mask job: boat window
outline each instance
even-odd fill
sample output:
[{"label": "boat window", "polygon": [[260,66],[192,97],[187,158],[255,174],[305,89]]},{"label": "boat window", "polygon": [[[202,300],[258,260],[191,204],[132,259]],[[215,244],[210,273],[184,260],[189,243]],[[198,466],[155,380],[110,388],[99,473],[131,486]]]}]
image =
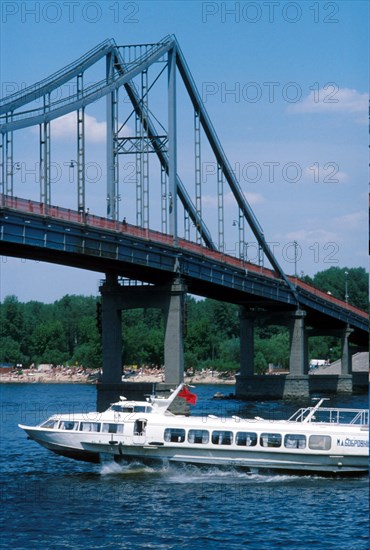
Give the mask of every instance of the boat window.
[{"label": "boat window", "polygon": [[115,412],[125,412],[132,413],[134,408],[132,407],[134,406],[126,406],[116,405],[112,405],[109,409]]},{"label": "boat window", "polygon": [[255,446],[257,443],[257,434],[252,432],[237,432],[235,441],[237,446]]},{"label": "boat window", "polygon": [[282,437],[280,434],[274,433],[262,433],[260,436],[260,445],[263,447],[281,447]]},{"label": "boat window", "polygon": [[91,432],[99,432],[100,430],[100,423],[94,422],[81,422],[80,427],[80,431]]},{"label": "boat window", "polygon": [[218,430],[212,432],[212,443],[218,445],[231,445],[233,440],[233,433],[230,431],[222,431]]},{"label": "boat window", "polygon": [[123,429],[124,425],[122,424],[107,423],[103,423],[102,426],[102,432],[109,433],[123,433]]},{"label": "boat window", "polygon": [[331,438],[330,436],[322,435],[311,435],[309,438],[309,448],[315,450],[329,450],[331,447]]},{"label": "boat window", "polygon": [[48,419],[48,420],[41,424],[40,427],[45,428],[50,428],[48,429],[57,428],[58,424],[58,420]]},{"label": "boat window", "polygon": [[191,429],[188,433],[188,442],[190,443],[194,443],[205,444],[209,442],[209,433],[207,430],[203,430],[199,429],[199,430],[195,429]]},{"label": "boat window", "polygon": [[115,404],[111,406],[109,410],[111,410],[115,412],[128,413],[139,412],[143,412],[150,413],[152,410],[152,408],[149,404],[148,406],[144,405],[121,405]]},{"label": "boat window", "polygon": [[298,448],[302,449],[306,448],[306,436],[302,434],[286,434],[284,438],[284,446],[287,448]]},{"label": "boat window", "polygon": [[137,405],[135,406],[134,407],[134,412],[151,412],[151,407],[149,407],[142,405]]},{"label": "boat window", "polygon": [[61,421],[60,424],[59,428],[63,430],[77,430],[78,426],[78,422],[76,421]]},{"label": "boat window", "polygon": [[166,428],[164,431],[164,441],[169,442],[176,442],[181,443],[185,441],[185,431],[184,429],[176,428]]}]

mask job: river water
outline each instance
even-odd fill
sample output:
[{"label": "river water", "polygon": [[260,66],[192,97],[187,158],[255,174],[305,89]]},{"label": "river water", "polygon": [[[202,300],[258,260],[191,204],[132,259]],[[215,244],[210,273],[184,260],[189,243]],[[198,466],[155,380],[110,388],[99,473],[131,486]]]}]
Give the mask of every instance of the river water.
[{"label": "river water", "polygon": [[[201,469],[190,466],[175,466],[147,467],[138,463],[127,466],[106,463],[102,465],[83,463],[55,455],[26,438],[18,423],[35,425],[54,413],[95,410],[96,387],[88,385],[34,384],[1,385],[1,515],[0,548],[18,549],[194,549],[288,549],[359,550],[368,548],[368,478],[330,479],[315,476],[253,475],[231,469],[225,470],[215,468]],[[211,399],[217,390],[229,395],[232,386],[199,386],[193,391],[198,394],[197,413],[256,415],[268,418],[287,417],[306,402],[277,402],[243,403],[233,399],[221,401]],[[359,408],[368,407],[366,395],[334,398],[331,404]]]}]

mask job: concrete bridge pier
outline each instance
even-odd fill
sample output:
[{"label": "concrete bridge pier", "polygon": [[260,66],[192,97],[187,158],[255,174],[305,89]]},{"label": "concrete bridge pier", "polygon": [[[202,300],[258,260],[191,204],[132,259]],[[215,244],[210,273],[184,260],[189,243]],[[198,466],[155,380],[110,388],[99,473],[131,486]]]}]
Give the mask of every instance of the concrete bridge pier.
[{"label": "concrete bridge pier", "polygon": [[178,278],[164,285],[131,285],[123,286],[119,284],[116,276],[107,274],[105,282],[100,288],[102,299],[102,336],[103,362],[101,379],[97,386],[97,405],[98,411],[105,410],[110,403],[118,399],[120,394],[132,399],[142,399],[145,394],[150,394],[154,389],[152,383],[142,383],[122,382],[122,339],[121,310],[143,307],[156,307],[162,309],[165,327],[164,342],[165,377],[164,383],[158,384],[157,392],[165,392],[183,381],[184,371],[183,337],[184,317],[184,302],[186,291],[184,283]]},{"label": "concrete bridge pier", "polygon": [[342,348],[341,361],[341,374],[337,377],[333,377],[337,379],[337,387],[336,389],[337,393],[353,393],[353,384],[352,361],[352,354],[349,341],[351,334],[355,331],[348,324],[341,330],[341,344]]},{"label": "concrete bridge pier", "polygon": [[[307,334],[305,324],[306,312],[300,309],[294,312],[282,312],[273,314],[254,312],[241,308],[240,315],[240,372],[236,380],[236,395],[240,397],[259,398],[265,398],[300,397],[309,395],[308,356]],[[290,375],[271,376],[254,374],[254,323],[259,316],[268,319],[273,323],[287,325],[290,331]]]},{"label": "concrete bridge pier", "polygon": [[306,312],[299,309],[291,315],[289,324],[290,336],[289,374],[285,378],[284,397],[288,397],[309,396],[308,355],[308,342],[305,322]]},{"label": "concrete bridge pier", "polygon": [[[275,312],[271,314],[264,312],[252,312],[243,307],[240,312],[240,373],[236,379],[236,396],[243,398],[276,398],[307,397],[313,393],[353,393],[352,355],[350,344],[350,337],[354,330],[347,325],[342,328],[307,329],[305,320],[306,314],[305,310],[298,309],[294,312]],[[261,318],[275,324],[280,324],[288,326],[290,334],[289,374],[276,376],[254,375],[254,323],[257,318]],[[327,336],[327,334],[341,339],[342,348],[341,371],[340,375],[330,374],[308,374],[309,367],[308,356],[308,337],[313,336]]]},{"label": "concrete bridge pier", "polygon": [[350,346],[349,339],[354,330],[347,325],[342,331],[341,338],[342,351],[341,364],[341,375],[352,375],[352,355],[350,350]]},{"label": "concrete bridge pier", "polygon": [[103,366],[101,380],[102,385],[113,384],[117,384],[121,382],[122,376],[122,344],[121,321],[121,310],[119,306],[119,301],[121,288],[117,281],[117,278],[107,274],[106,279],[101,291],[102,295],[102,353]]},{"label": "concrete bridge pier", "polygon": [[257,316],[243,307],[241,307],[239,312],[240,328],[240,377],[245,378],[254,377],[254,324]]},{"label": "concrete bridge pier", "polygon": [[353,393],[352,353],[350,343],[350,339],[353,329],[346,324],[342,329],[335,328],[317,329],[310,330],[310,336],[332,336],[341,339],[341,370],[339,374],[326,374],[324,369],[320,372],[313,371],[310,377],[310,388],[311,392],[344,393]]}]

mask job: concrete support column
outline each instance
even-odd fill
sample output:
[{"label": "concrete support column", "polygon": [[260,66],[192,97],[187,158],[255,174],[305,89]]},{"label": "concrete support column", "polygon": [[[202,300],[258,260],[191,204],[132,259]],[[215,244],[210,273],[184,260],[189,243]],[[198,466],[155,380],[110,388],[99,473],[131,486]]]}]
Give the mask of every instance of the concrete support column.
[{"label": "concrete support column", "polygon": [[352,374],[352,357],[349,343],[349,339],[353,331],[354,330],[347,325],[343,330],[342,335],[342,346],[341,369],[341,375],[347,375]]},{"label": "concrete support column", "polygon": [[118,399],[118,395],[124,395],[128,393],[136,399],[139,395],[143,396],[151,391],[152,385],[127,383],[122,382],[122,346],[121,323],[121,310],[142,307],[160,307],[164,315],[165,327],[164,349],[165,369],[165,384],[161,384],[161,391],[166,391],[179,383],[183,382],[184,370],[183,336],[184,328],[184,305],[186,290],[184,283],[178,277],[171,282],[160,285],[124,286],[119,284],[116,276],[107,274],[105,283],[100,288],[102,299],[102,334],[103,356],[103,371],[101,380],[97,387],[97,405],[99,411],[105,410],[108,404]]},{"label": "concrete support column", "polygon": [[102,291],[102,335],[103,363],[102,384],[113,384],[120,383],[122,379],[122,346],[121,323],[121,311],[119,307],[119,302],[117,298],[120,288],[117,281],[117,277],[113,276],[107,275],[104,287],[106,292]]},{"label": "concrete support column", "polygon": [[290,370],[290,375],[296,375],[300,376],[308,373],[307,339],[305,329],[305,320],[306,312],[302,310],[298,310],[294,313],[290,331],[290,360],[289,364]]},{"label": "concrete support column", "polygon": [[239,312],[240,326],[240,377],[253,376],[254,374],[254,328],[255,316],[243,307],[241,307]]},{"label": "concrete support column", "polygon": [[171,286],[169,292],[169,296],[166,307],[163,307],[165,322],[164,361],[165,359],[165,380],[167,384],[178,384],[183,382],[184,372],[183,334],[184,320],[184,298],[186,290],[184,284],[179,280],[175,280]]}]

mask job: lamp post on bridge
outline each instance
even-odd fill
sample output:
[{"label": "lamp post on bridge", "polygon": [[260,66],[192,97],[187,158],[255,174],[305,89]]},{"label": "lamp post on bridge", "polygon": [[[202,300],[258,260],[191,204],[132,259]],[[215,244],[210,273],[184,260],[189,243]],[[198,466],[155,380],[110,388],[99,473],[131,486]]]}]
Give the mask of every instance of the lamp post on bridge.
[{"label": "lamp post on bridge", "polygon": [[296,279],[297,277],[297,245],[298,247],[297,242],[298,241],[294,241],[294,272]]},{"label": "lamp post on bridge", "polygon": [[239,237],[238,241],[239,249],[239,259],[240,259],[244,262],[248,261],[248,244],[245,240],[244,222],[244,218],[240,215],[239,220],[239,221],[235,219],[233,220],[232,225],[234,227],[238,227]]},{"label": "lamp post on bridge", "polygon": [[348,292],[348,272],[346,271],[344,272],[345,278],[345,302],[348,303],[348,297],[349,299]]},{"label": "lamp post on bridge", "polygon": [[86,206],[85,199],[85,173],[84,164],[73,159],[71,159],[69,164],[69,168],[73,170],[77,166],[77,192],[78,190],[77,197],[77,206],[79,214],[86,220],[89,210]]},{"label": "lamp post on bridge", "polygon": [[15,162],[11,163],[7,162],[3,164],[4,169],[3,167],[2,187],[1,191],[5,201],[5,195],[13,197],[13,177],[15,173],[21,170],[21,162]]},{"label": "lamp post on bridge", "polygon": [[11,175],[13,175],[21,169],[21,164],[18,160],[17,162],[15,162],[11,165],[11,169],[10,172],[7,172]]}]

